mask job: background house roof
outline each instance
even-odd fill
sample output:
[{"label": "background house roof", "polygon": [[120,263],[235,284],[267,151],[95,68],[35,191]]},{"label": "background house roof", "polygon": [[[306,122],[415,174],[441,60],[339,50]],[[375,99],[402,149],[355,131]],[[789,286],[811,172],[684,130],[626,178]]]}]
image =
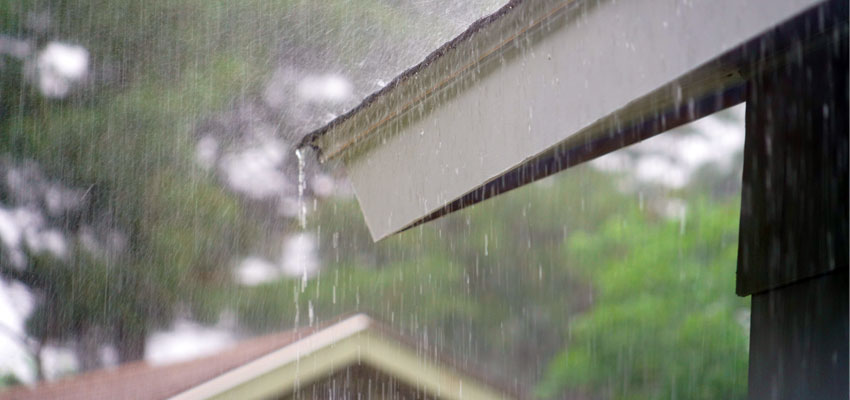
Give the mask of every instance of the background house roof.
[{"label": "background house roof", "polygon": [[299,340],[218,376],[177,395],[172,399],[223,398],[276,398],[313,383],[327,381],[334,373],[352,366],[364,366],[392,377],[394,381],[429,398],[433,397],[449,400],[501,399],[521,397],[501,382],[484,378],[441,354],[433,344],[421,343],[402,336],[393,330],[363,314],[356,314],[312,333]]},{"label": "background house roof", "polygon": [[[167,365],[153,365],[144,361],[125,364],[115,368],[103,369],[32,387],[22,386],[0,393],[1,400],[41,399],[45,398],[75,400],[124,398],[143,399],[159,399],[175,397],[202,398],[218,395],[238,385],[245,385],[269,372],[262,369],[263,365],[276,369],[291,362],[288,357],[278,357],[283,353],[295,351],[298,361],[322,349],[343,346],[343,342],[354,335],[368,331],[371,335],[367,345],[354,344],[363,356],[361,363],[368,364],[378,356],[370,357],[367,353],[380,347],[377,341],[383,341],[408,350],[406,356],[429,359],[417,367],[444,373],[458,374],[452,381],[463,381],[469,391],[474,391],[477,386],[493,393],[502,393],[513,398],[521,396],[498,381],[485,377],[430,349],[423,353],[419,343],[362,314],[335,319],[318,326],[301,328],[244,341],[231,348],[214,355]],[[324,375],[348,366],[337,361],[330,362],[328,369],[319,368]],[[313,378],[302,375],[292,378],[312,381],[323,378],[319,375]],[[392,368],[384,373],[394,375]],[[372,365],[379,370],[381,365]],[[484,383],[479,386],[474,381]],[[406,382],[413,388],[412,382]],[[463,380],[464,376],[472,379]]]},{"label": "background house roof", "polygon": [[25,399],[59,399],[78,400],[127,398],[140,399],[160,399],[170,397],[291,343],[314,332],[315,328],[307,327],[247,340],[231,348],[214,355],[168,365],[153,365],[144,361],[129,363],[113,368],[99,370],[33,387],[22,386],[5,392],[0,392],[0,399],[16,400]]}]

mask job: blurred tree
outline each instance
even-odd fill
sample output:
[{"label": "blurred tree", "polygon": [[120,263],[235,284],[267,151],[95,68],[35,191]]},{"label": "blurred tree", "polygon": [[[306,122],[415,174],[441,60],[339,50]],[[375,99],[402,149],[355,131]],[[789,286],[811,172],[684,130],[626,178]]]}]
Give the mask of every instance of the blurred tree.
[{"label": "blurred tree", "polygon": [[[438,45],[439,35],[400,38],[408,30],[441,29],[446,25],[439,16],[392,2],[367,0],[354,7],[346,0],[319,2],[292,0],[258,1],[157,0],[141,2],[129,0],[0,0],[0,169],[0,211],[33,217],[45,231],[60,231],[66,251],[50,252],[36,245],[22,246],[26,256],[0,242],[0,276],[25,282],[36,294],[39,304],[27,323],[28,333],[41,341],[74,342],[83,370],[99,366],[99,346],[114,344],[121,362],[142,358],[147,331],[169,324],[179,312],[202,321],[215,321],[225,303],[216,301],[218,291],[228,291],[233,260],[253,248],[273,247],[265,240],[278,240],[289,222],[265,202],[261,204],[228,191],[221,176],[196,164],[196,139],[213,120],[223,127],[224,143],[237,142],[250,124],[274,127],[274,135],[292,141],[331,111],[322,106],[284,110],[263,103],[269,77],[282,66],[334,71],[359,62],[364,67],[353,75],[357,92],[349,101],[376,89],[374,69],[392,76],[409,65],[410,47],[426,51]],[[43,87],[43,51],[58,42],[63,50],[88,55],[86,76],[50,92]],[[74,205],[54,207],[58,192]],[[281,96],[294,99],[296,92],[289,86]],[[358,41],[345,40],[356,31]],[[262,308],[263,302],[255,302],[250,309]]]},{"label": "blurred tree", "polygon": [[[225,106],[233,94],[252,86],[250,62],[217,54],[201,58],[208,45],[196,39],[210,34],[203,19],[193,18],[193,12],[215,12],[201,3],[139,2],[12,1],[2,3],[2,35],[28,45],[32,53],[21,58],[2,57],[0,147],[7,173],[23,176],[21,187],[3,186],[0,202],[33,210],[48,219],[47,225],[62,230],[68,254],[54,254],[29,246],[24,266],[7,257],[0,257],[1,275],[26,283],[41,300],[27,324],[29,334],[41,340],[75,341],[83,370],[99,366],[99,346],[114,344],[121,362],[142,358],[147,331],[172,321],[178,303],[193,309],[200,298],[194,293],[209,282],[223,282],[229,279],[228,259],[246,249],[254,236],[239,202],[194,165],[192,130],[197,119]],[[91,55],[89,79],[63,98],[49,99],[39,91],[39,51],[45,43],[56,40],[84,46]],[[72,193],[64,197],[79,205],[55,210],[50,203],[56,196],[54,187]],[[45,177],[32,179],[42,171]]]},{"label": "blurred tree", "polygon": [[748,301],[733,294],[737,250],[738,200],[720,204],[701,199],[690,201],[690,208],[675,219],[656,219],[636,209],[621,217],[609,218],[601,230],[576,234],[566,241],[565,254],[569,267],[582,271],[593,284],[594,306],[587,312],[571,318],[567,348],[552,361],[537,393],[546,399],[567,392],[588,393],[605,398],[652,399],[656,398],[733,399],[745,397],[748,336],[747,317]]},{"label": "blurred tree", "polygon": [[511,383],[522,387],[540,378],[542,365],[566,339],[566,318],[591,306],[587,279],[562,264],[562,243],[575,232],[597,230],[603,222],[616,215],[634,196],[617,192],[614,178],[584,166],[505,195],[373,244],[354,198],[338,198],[321,204],[309,220],[309,229],[319,237],[323,268],[319,274],[307,280],[286,279],[220,294],[236,307],[242,325],[258,331],[273,331],[292,326],[316,323],[352,311],[368,312],[414,337],[427,338],[428,343],[453,357],[494,375],[512,377]]}]

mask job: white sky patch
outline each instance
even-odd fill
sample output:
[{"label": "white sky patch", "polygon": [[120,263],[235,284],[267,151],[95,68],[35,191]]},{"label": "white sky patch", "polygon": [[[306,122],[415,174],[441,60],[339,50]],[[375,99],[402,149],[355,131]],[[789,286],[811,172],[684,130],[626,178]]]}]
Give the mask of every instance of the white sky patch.
[{"label": "white sky patch", "polygon": [[43,366],[45,377],[48,381],[56,380],[75,372],[79,370],[79,364],[72,348],[48,345],[43,348],[41,353]]},{"label": "white sky patch", "polygon": [[289,236],[284,239],[279,262],[275,263],[258,257],[249,257],[243,260],[235,269],[235,277],[242,285],[253,286],[274,281],[285,277],[289,278],[296,277],[312,277],[318,272],[320,265],[317,253],[317,240],[311,233],[298,233]]},{"label": "white sky patch", "polygon": [[75,209],[81,206],[83,202],[84,191],[68,189],[56,184],[50,186],[45,190],[44,197],[48,213],[54,216],[57,216],[66,211]]},{"label": "white sky patch", "polygon": [[682,187],[687,183],[689,175],[689,167],[678,165],[667,157],[650,154],[639,158],[636,164],[634,171],[638,179],[645,181],[658,183],[677,188]]},{"label": "white sky patch", "polygon": [[302,203],[298,200],[297,196],[286,196],[281,198],[278,204],[277,210],[279,215],[290,218],[294,218],[298,217],[300,212]]},{"label": "white sky patch", "polygon": [[677,198],[668,198],[663,201],[660,211],[669,219],[676,219],[683,220],[687,213],[687,204],[684,200]]},{"label": "white sky patch", "polygon": [[204,136],[197,142],[196,149],[196,160],[203,168],[208,169],[212,168],[214,165],[218,155],[219,147],[218,141],[214,138],[210,136]]},{"label": "white sky patch", "polygon": [[31,383],[35,381],[34,359],[31,354],[20,341],[12,337],[25,338],[25,321],[34,308],[35,304],[33,297],[22,283],[0,280],[0,323],[4,327],[0,331],[0,374],[10,372],[26,383]]},{"label": "white sky patch", "polygon": [[716,164],[718,168],[730,168],[737,152],[743,149],[744,137],[744,104],[725,110],[725,118],[714,115],[700,119],[680,129],[690,129],[697,132],[686,134],[677,134],[676,129],[668,133],[663,133],[627,148],[630,153],[619,151],[611,153],[596,159],[591,162],[594,167],[606,171],[632,173],[635,178],[640,181],[659,184],[672,188],[681,188],[688,183],[692,174],[699,168],[710,163]]},{"label": "white sky patch", "polygon": [[23,235],[22,228],[20,227],[16,217],[12,211],[4,208],[0,207],[0,241],[9,248],[17,248]]},{"label": "white sky patch", "polygon": [[117,349],[112,345],[105,345],[100,347],[98,351],[100,358],[104,368],[110,368],[119,365],[119,354]]},{"label": "white sky patch", "polygon": [[78,82],[86,77],[89,67],[89,52],[84,47],[57,42],[51,42],[39,53],[37,61],[38,84],[42,94],[48,97],[60,98],[66,96],[74,83]]},{"label": "white sky patch", "polygon": [[284,274],[294,277],[311,276],[315,275],[318,271],[319,267],[319,261],[316,253],[317,249],[317,243],[315,238],[310,233],[300,233],[288,236],[284,243],[282,258],[281,263]]},{"label": "white sky patch", "polygon": [[31,46],[29,42],[22,40],[3,35],[0,35],[0,54],[7,54],[18,59],[22,59],[30,54],[31,50]]},{"label": "white sky patch", "polygon": [[269,140],[256,146],[224,156],[220,164],[221,170],[230,187],[255,199],[261,199],[279,195],[285,192],[290,184],[286,176],[279,168],[285,160],[287,156],[284,145],[277,140]]},{"label": "white sky patch", "polygon": [[320,173],[310,178],[308,182],[313,192],[316,196],[324,198],[333,195],[335,187],[335,182],[333,178],[329,175]]},{"label": "white sky patch", "polygon": [[616,152],[616,151],[597,158],[591,161],[592,165],[599,170],[611,172],[624,171],[631,165],[631,161],[627,155],[621,152]]},{"label": "white sky patch", "polygon": [[67,243],[64,236],[58,229],[44,229],[45,220],[40,212],[23,207],[12,209],[0,208],[0,248],[10,252],[12,263],[21,264],[23,255],[21,247],[24,244],[35,253],[48,252],[59,258],[64,258],[68,252]]},{"label": "white sky patch", "polygon": [[155,365],[168,364],[197,358],[216,353],[236,343],[236,336],[228,329],[217,327],[208,327],[186,320],[177,320],[171,330],[155,332],[149,336],[146,343],[145,360]]},{"label": "white sky patch", "polygon": [[352,94],[353,90],[353,86],[349,80],[342,76],[337,74],[326,74],[324,75],[309,75],[300,82],[297,87],[297,93],[304,100],[312,102],[341,102],[347,100]]},{"label": "white sky patch", "polygon": [[264,283],[273,281],[279,278],[281,274],[281,268],[277,265],[261,258],[257,257],[250,257],[243,260],[237,267],[235,271],[236,278],[239,283],[248,286],[255,286]]},{"label": "white sky patch", "polygon": [[36,253],[47,252],[61,259],[67,255],[68,251],[68,247],[64,235],[58,229],[48,229],[37,232],[33,231],[27,231],[26,240],[28,247]]}]

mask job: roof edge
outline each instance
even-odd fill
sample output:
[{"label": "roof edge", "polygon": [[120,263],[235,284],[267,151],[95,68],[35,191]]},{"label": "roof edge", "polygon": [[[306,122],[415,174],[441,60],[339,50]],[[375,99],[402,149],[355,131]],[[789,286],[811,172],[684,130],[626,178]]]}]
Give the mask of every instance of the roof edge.
[{"label": "roof edge", "polygon": [[[337,368],[352,362],[359,362],[391,374],[395,371],[402,374],[398,377],[413,386],[423,384],[431,390],[456,389],[459,382],[461,397],[486,398],[524,398],[520,393],[457,365],[439,356],[423,363],[415,344],[406,337],[364,314],[357,314],[313,333],[255,360],[220,375],[171,397],[177,399],[215,398],[232,396],[266,396],[271,393],[314,382],[329,367]],[[443,393],[450,398],[456,398],[457,394]],[[415,373],[411,368],[416,369],[426,368]],[[388,354],[392,355],[389,360],[385,360]]]},{"label": "roof edge", "polygon": [[408,79],[423,69],[434,60],[440,57],[450,49],[455,47],[461,42],[468,39],[472,35],[483,27],[502,17],[510,11],[518,4],[527,0],[510,0],[506,4],[493,13],[475,21],[460,34],[427,55],[423,60],[411,67],[405,70],[390,81],[387,85],[367,96],[356,106],[348,111],[338,116],[321,127],[310,132],[300,142],[300,146],[310,146],[319,137],[328,131],[356,114],[371,103],[376,99],[395,89],[400,83]]},{"label": "roof edge", "polygon": [[174,396],[170,399],[186,399],[209,398],[248,382],[253,379],[270,372],[279,366],[295,361],[327,346],[365,331],[374,324],[373,320],[365,314],[355,314],[324,329],[315,332],[257,359],[218,376]]},{"label": "roof edge", "polygon": [[[366,97],[360,104],[321,127],[307,134],[299,143],[299,147],[312,147],[322,162],[335,158],[347,148],[360,142],[378,128],[424,100],[437,90],[449,84],[457,77],[465,73],[491,55],[508,46],[523,34],[557,12],[583,2],[579,0],[563,0],[543,2],[524,0],[511,0],[495,12],[474,22],[464,31],[429,54],[420,62],[401,73],[384,87]],[[333,138],[328,138],[329,134],[347,124],[351,124],[362,114],[372,111],[372,106],[381,106],[380,101],[392,96],[398,96],[405,105],[394,110],[353,138],[348,134],[344,134],[345,143],[336,149],[329,149],[328,142],[333,142]],[[497,42],[494,47],[488,47],[481,51],[463,48],[483,30],[497,23],[504,23],[497,28],[512,27],[513,32],[505,39],[501,36],[484,39]],[[419,79],[429,77],[424,73],[437,69],[436,76],[449,78],[439,79],[435,86],[424,85],[425,90],[416,90],[412,93],[403,93],[408,85]],[[440,69],[437,61],[443,61],[448,56],[453,56],[463,60],[457,70]],[[542,17],[538,15],[527,22],[522,18],[506,18],[531,8],[541,8]],[[460,50],[471,50],[466,53]]]}]

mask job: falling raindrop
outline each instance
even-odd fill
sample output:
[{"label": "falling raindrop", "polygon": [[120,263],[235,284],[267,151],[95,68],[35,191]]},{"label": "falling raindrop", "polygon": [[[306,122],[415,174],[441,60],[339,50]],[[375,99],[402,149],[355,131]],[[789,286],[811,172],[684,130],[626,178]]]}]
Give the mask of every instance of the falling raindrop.
[{"label": "falling raindrop", "polygon": [[298,183],[297,181],[298,189],[298,218],[301,230],[306,229],[306,224],[307,210],[304,198],[304,196],[307,184],[306,171],[306,163],[304,151],[302,148],[297,148],[295,151],[298,163]]}]

